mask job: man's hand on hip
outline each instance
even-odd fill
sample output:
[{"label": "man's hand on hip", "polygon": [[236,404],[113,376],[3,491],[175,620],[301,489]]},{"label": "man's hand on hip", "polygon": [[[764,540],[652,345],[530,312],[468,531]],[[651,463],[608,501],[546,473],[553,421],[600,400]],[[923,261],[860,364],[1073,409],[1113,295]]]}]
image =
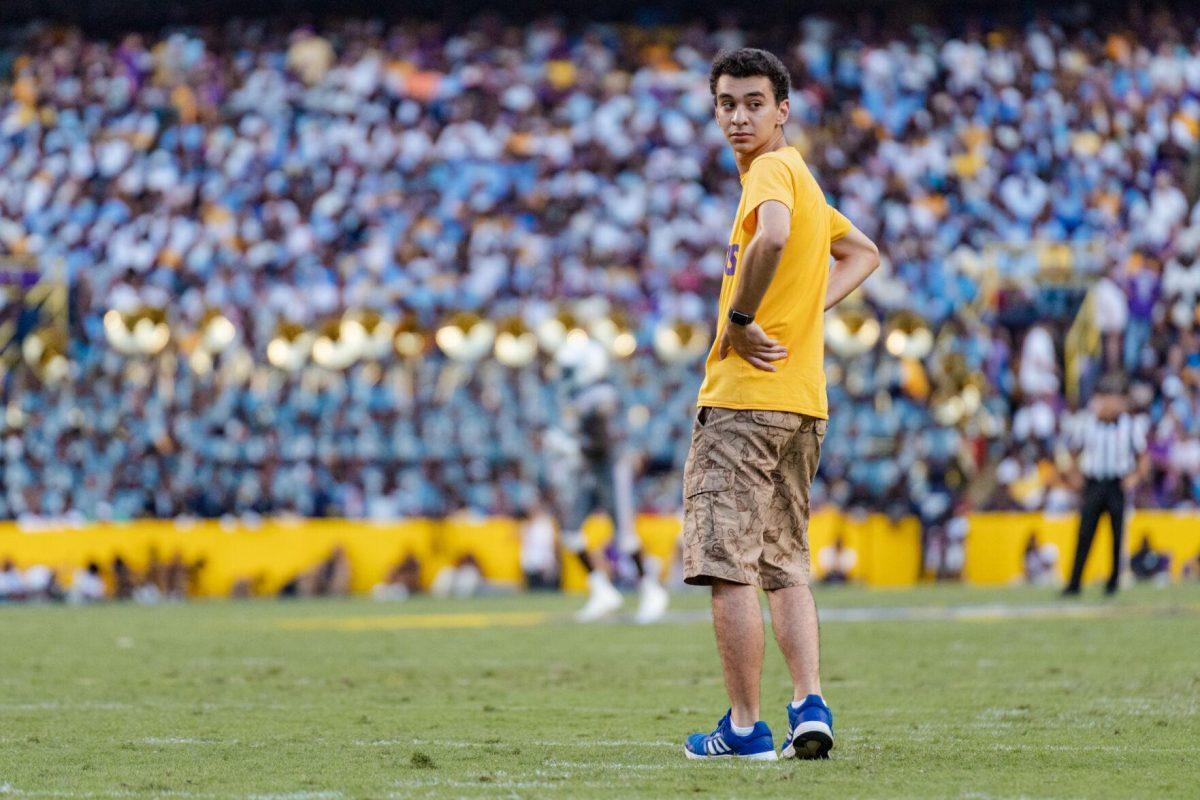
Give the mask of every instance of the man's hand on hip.
[{"label": "man's hand on hip", "polygon": [[778,369],[770,362],[777,361],[787,357],[788,353],[783,345],[769,337],[757,322],[744,326],[729,323],[725,325],[719,346],[718,357],[723,360],[732,350],[757,369],[774,373]]}]

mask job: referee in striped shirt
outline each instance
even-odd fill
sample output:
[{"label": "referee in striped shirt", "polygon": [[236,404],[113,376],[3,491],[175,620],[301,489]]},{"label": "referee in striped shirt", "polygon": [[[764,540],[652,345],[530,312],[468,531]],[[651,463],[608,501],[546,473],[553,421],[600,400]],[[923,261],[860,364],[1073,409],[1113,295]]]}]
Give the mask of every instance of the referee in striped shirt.
[{"label": "referee in striped shirt", "polygon": [[1079,595],[1083,571],[1101,514],[1108,513],[1113,533],[1113,558],[1112,569],[1105,591],[1110,595],[1117,591],[1122,561],[1126,491],[1132,491],[1148,468],[1147,441],[1144,419],[1132,416],[1128,410],[1124,380],[1119,374],[1110,374],[1101,379],[1088,410],[1076,431],[1074,444],[1078,455],[1078,468],[1084,479],[1076,554],[1069,583],[1064,592],[1065,596]]}]

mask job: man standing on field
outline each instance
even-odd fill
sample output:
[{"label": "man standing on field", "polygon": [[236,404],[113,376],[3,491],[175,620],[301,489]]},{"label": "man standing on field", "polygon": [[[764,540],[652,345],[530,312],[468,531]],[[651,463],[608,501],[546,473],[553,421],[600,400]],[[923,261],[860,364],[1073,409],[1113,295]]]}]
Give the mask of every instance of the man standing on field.
[{"label": "man standing on field", "polygon": [[832,715],[820,692],[818,615],[809,586],[810,559],[807,538],[810,484],[815,474],[828,417],[823,360],[823,314],[861,284],[880,263],[876,246],[830,205],[796,149],[787,145],[782,129],[789,115],[789,75],[777,57],[759,49],[745,48],[718,55],[709,74],[717,121],[733,149],[743,188],[729,243],[719,304],[718,337],[709,355],[684,478],[685,516],[683,539],[685,581],[711,587],[714,626],[731,707],[712,733],[689,736],[684,749],[688,758],[737,757],[765,760],[776,759],[771,730],[758,716],[764,630],[757,588],[767,592],[775,636],[795,684],[783,757],[823,758],[833,746]]}]

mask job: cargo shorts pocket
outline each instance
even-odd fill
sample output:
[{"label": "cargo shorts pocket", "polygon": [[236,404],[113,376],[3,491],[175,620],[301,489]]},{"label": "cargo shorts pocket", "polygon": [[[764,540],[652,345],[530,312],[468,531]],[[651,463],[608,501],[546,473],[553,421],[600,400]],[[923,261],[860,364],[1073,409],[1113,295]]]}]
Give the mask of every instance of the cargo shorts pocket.
[{"label": "cargo shorts pocket", "polygon": [[828,424],[828,420],[805,415],[801,415],[798,430],[803,433],[813,433],[818,437],[824,437]]},{"label": "cargo shorts pocket", "polygon": [[778,428],[792,432],[799,430],[803,418],[797,414],[788,412],[761,410],[753,410],[750,415],[755,424],[774,428]]},{"label": "cargo shorts pocket", "polygon": [[687,478],[684,488],[685,512],[684,541],[688,546],[702,547],[720,537],[719,531],[723,528],[728,529],[736,524],[736,508],[730,495],[733,488],[733,475],[730,469],[714,469],[698,470]]},{"label": "cargo shorts pocket", "polygon": [[757,576],[750,569],[757,560],[757,552],[747,552],[747,543],[744,531],[748,524],[745,502],[735,490],[734,474],[730,469],[714,468],[695,472],[685,480],[685,513],[682,551],[685,582],[704,585],[714,578],[744,583],[757,583]]},{"label": "cargo shorts pocket", "polygon": [[704,493],[725,491],[733,488],[733,478],[731,470],[725,469],[709,469],[705,470],[699,470],[690,476],[684,494],[686,500]]}]

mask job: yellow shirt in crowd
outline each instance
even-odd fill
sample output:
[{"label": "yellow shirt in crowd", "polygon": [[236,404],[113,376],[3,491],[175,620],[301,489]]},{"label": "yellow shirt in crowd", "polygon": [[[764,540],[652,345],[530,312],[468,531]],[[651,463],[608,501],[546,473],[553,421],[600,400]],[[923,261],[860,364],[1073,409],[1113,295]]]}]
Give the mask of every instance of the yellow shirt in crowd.
[{"label": "yellow shirt in crowd", "polygon": [[[797,412],[824,419],[828,418],[824,360],[823,317],[828,278],[831,243],[851,231],[851,222],[827,204],[824,194],[795,147],[786,147],[757,157],[742,177],[743,191],[727,249],[720,299],[717,338],[707,358],[705,379],[698,398],[698,405],[735,409],[755,409]],[[791,211],[791,230],[775,275],[754,318],[770,336],[788,348],[788,358],[773,362],[776,373],[756,369],[731,350],[724,360],[718,360],[718,346],[725,326],[744,252],[756,231],[758,206],[771,199],[782,203]]]}]

